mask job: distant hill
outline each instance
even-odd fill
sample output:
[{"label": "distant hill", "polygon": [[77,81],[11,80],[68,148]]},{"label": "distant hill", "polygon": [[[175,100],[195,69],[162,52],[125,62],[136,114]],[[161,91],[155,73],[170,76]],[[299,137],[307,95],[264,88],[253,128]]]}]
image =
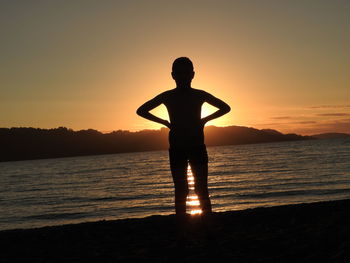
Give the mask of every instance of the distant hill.
[{"label": "distant hill", "polygon": [[[157,130],[145,130],[134,132],[120,130],[105,134],[92,129],[76,131],[63,127],[52,129],[26,128],[0,128],[0,161],[10,161],[31,159],[52,158],[86,155],[107,154],[159,150],[163,150],[168,148],[168,129],[164,128]],[[206,143],[208,146],[244,144],[285,141],[312,139],[312,137],[293,134],[283,134],[274,130],[260,130],[252,128],[236,126],[222,127],[209,126],[205,128]]]},{"label": "distant hill", "polygon": [[350,136],[350,134],[344,133],[325,133],[321,134],[313,135],[311,137],[318,139],[327,139],[344,138],[349,138]]},{"label": "distant hill", "polygon": [[307,136],[303,136],[295,134],[283,134],[277,131],[268,129],[269,130],[258,130],[258,129],[239,126],[218,127],[210,126],[205,128],[206,143],[208,146],[221,145],[233,145],[242,144],[263,143],[267,142],[288,141],[300,140],[311,139],[311,138]]},{"label": "distant hill", "polygon": [[282,133],[276,130],[272,129],[263,129],[260,131],[264,131],[264,132],[276,135],[284,135]]}]

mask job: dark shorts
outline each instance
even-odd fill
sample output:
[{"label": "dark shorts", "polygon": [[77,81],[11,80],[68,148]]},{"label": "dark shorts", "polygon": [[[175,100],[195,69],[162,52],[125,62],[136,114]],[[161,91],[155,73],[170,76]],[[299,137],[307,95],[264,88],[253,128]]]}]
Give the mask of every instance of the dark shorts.
[{"label": "dark shorts", "polygon": [[185,148],[170,148],[169,151],[170,164],[172,167],[175,166],[189,164],[187,163],[194,164],[204,164],[208,163],[208,157],[206,147],[203,143],[203,145],[196,146]]}]

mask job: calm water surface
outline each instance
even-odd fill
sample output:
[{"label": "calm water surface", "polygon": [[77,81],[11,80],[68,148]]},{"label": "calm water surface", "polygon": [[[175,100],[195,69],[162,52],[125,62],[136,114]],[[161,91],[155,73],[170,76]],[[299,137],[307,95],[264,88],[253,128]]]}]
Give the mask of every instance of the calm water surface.
[{"label": "calm water surface", "polygon": [[[27,228],[61,224],[134,217],[142,217],[158,214],[174,214],[173,185],[169,168],[167,151],[147,152],[77,157],[0,163],[0,229]],[[214,211],[238,210],[257,207],[343,199],[350,198],[350,139],[333,139],[246,145],[212,147],[208,148],[209,158],[209,186]]]}]

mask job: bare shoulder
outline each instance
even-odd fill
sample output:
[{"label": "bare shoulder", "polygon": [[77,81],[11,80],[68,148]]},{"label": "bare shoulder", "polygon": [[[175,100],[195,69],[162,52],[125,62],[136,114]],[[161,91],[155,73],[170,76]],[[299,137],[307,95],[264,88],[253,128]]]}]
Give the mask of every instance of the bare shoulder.
[{"label": "bare shoulder", "polygon": [[170,98],[174,93],[175,92],[174,89],[170,89],[172,90],[167,90],[158,95],[158,96],[164,100],[166,100]]},{"label": "bare shoulder", "polygon": [[174,93],[176,89],[175,88],[173,89],[167,90],[162,93],[162,94],[166,95],[164,96],[170,95]]},{"label": "bare shoulder", "polygon": [[209,97],[207,96],[212,96],[211,94],[205,91],[200,89],[196,89],[192,88],[192,89],[195,94],[204,98]]},{"label": "bare shoulder", "polygon": [[166,91],[165,91],[157,95],[155,98],[160,99],[164,99],[168,97],[170,94],[171,96],[172,90],[168,90]]}]

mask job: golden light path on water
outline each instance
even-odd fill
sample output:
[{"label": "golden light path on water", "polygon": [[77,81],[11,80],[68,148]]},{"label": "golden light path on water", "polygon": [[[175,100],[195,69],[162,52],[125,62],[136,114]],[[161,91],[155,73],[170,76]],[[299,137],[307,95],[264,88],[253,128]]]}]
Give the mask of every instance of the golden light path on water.
[{"label": "golden light path on water", "polygon": [[202,212],[202,210],[200,208],[200,203],[198,197],[195,192],[195,188],[194,186],[195,184],[194,179],[190,166],[188,166],[187,172],[187,176],[189,191],[189,195],[187,196],[187,200],[186,202],[187,206],[187,210],[189,210],[191,215],[201,214]]}]

